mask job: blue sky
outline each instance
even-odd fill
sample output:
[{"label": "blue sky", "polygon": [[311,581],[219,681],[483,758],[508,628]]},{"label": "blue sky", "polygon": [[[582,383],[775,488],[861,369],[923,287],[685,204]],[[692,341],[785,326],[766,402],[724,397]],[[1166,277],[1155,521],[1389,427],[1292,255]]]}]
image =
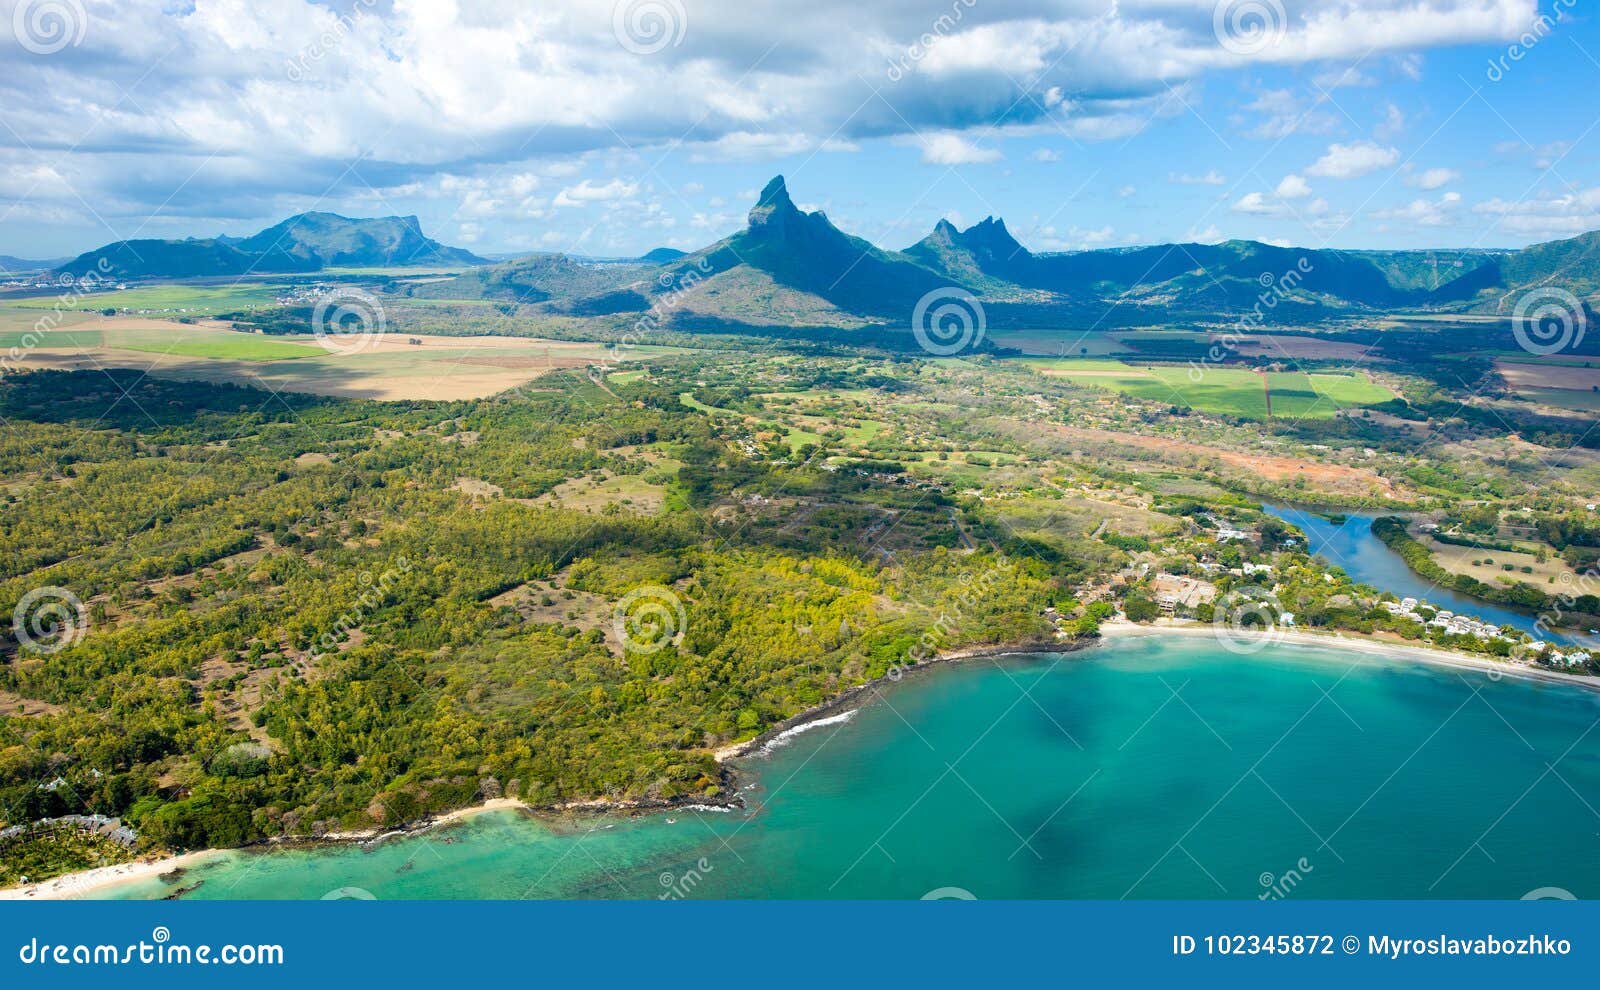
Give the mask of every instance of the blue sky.
[{"label": "blue sky", "polygon": [[781,171],[800,205],[823,209],[844,229],[892,249],[914,243],[943,215],[965,225],[995,213],[1035,251],[1238,237],[1301,245],[1343,247],[1512,247],[1600,228],[1600,181],[1594,128],[1600,116],[1600,26],[1576,0],[1010,0],[880,0],[876,3],[676,0],[247,2],[243,0],[0,0],[0,247],[0,252],[32,258],[73,254],[113,239],[249,233],[294,212],[318,208],[352,215],[417,214],[433,236],[486,253],[562,250],[599,255],[632,255],[658,245],[697,248],[739,228],[756,190]]}]

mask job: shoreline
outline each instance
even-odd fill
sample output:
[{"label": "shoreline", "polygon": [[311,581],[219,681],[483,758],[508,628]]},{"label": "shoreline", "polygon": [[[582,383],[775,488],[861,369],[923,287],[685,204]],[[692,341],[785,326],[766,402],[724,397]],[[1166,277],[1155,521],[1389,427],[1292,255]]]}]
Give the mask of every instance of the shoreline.
[{"label": "shoreline", "polygon": [[[1253,639],[1269,638],[1279,644],[1352,650],[1370,656],[1411,660],[1434,666],[1468,670],[1600,691],[1600,678],[1576,675],[1512,662],[1495,660],[1481,655],[1449,650],[1355,633],[1324,633],[1296,630],[1271,633],[1247,633]],[[1108,622],[1101,625],[1102,640],[1131,639],[1154,636],[1209,637],[1215,635],[1211,625],[1199,622],[1163,624],[1172,620],[1160,620],[1156,623],[1143,625],[1126,622]],[[1241,632],[1233,629],[1229,635],[1240,636]]]},{"label": "shoreline", "polygon": [[[329,833],[319,836],[279,836],[236,849],[199,850],[82,871],[23,886],[0,889],[0,900],[92,898],[97,893],[180,869],[188,869],[230,853],[274,846],[307,846],[372,843],[413,836],[492,812],[509,810],[532,815],[575,813],[642,813],[695,805],[743,806],[736,787],[740,769],[729,762],[763,750],[776,739],[859,710],[881,689],[939,668],[984,659],[1033,654],[1088,652],[1113,641],[1155,637],[1204,638],[1216,634],[1210,624],[1161,620],[1148,626],[1116,619],[1101,624],[1098,638],[1030,642],[955,650],[858,685],[777,724],[754,738],[720,747],[711,755],[723,769],[733,798],[695,797],[669,801],[619,801],[598,799],[539,806],[508,798],[498,798],[445,812],[394,828]],[[1490,659],[1486,657],[1358,634],[1297,631],[1247,634],[1257,639],[1270,638],[1277,644],[1351,650],[1382,659],[1415,661],[1430,666],[1480,672],[1600,691],[1600,678],[1584,677]]]}]

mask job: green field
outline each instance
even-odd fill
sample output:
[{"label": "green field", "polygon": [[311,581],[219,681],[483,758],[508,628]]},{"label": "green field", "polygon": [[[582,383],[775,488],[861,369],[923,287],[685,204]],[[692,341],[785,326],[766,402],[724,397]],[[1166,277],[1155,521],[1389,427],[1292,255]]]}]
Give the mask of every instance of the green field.
[{"label": "green field", "polygon": [[[219,285],[199,285],[168,284],[133,288],[74,297],[69,304],[74,308],[101,310],[110,308],[161,315],[173,314],[206,315],[250,308],[274,305],[279,290],[275,287],[261,284]],[[19,298],[11,304],[21,308],[36,309],[50,309],[60,304],[59,295]]]},{"label": "green field", "polygon": [[207,331],[193,337],[165,342],[119,342],[114,345],[122,349],[190,357],[258,361],[271,361],[300,358],[326,356],[328,351],[318,346],[267,338],[259,335],[226,331]]},{"label": "green field", "polygon": [[1248,369],[1216,367],[1143,367],[1107,360],[1029,359],[1022,363],[1044,374],[1145,399],[1191,408],[1195,411],[1263,420],[1268,416],[1268,388],[1271,395],[1271,415],[1283,418],[1330,418],[1343,408],[1380,404],[1394,397],[1388,389],[1355,375],[1284,372],[1259,373]]},{"label": "green field", "polygon": [[102,344],[102,333],[97,330],[72,330],[16,331],[0,330],[0,348],[27,347],[60,348],[85,347],[95,347]]}]

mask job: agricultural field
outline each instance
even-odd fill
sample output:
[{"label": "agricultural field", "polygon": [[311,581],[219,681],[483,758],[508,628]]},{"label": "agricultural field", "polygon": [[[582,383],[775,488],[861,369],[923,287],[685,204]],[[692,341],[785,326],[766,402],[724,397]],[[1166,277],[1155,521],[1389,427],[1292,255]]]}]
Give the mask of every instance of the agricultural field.
[{"label": "agricultural field", "polygon": [[1542,359],[1524,357],[1497,360],[1495,368],[1512,392],[1522,398],[1556,408],[1580,411],[1600,411],[1600,359]]},{"label": "agricultural field", "polygon": [[1264,372],[1228,367],[1137,366],[1118,361],[1029,359],[1022,363],[1044,375],[1208,413],[1258,420],[1271,417],[1297,419],[1328,419],[1347,408],[1381,404],[1394,398],[1394,393],[1361,374],[1309,374],[1302,372]]},{"label": "agricultural field", "polygon": [[1468,575],[1487,584],[1493,584],[1502,577],[1544,586],[1552,581],[1573,580],[1577,575],[1559,553],[1547,547],[1544,561],[1540,561],[1535,548],[1530,544],[1525,551],[1516,553],[1447,544],[1424,537],[1420,541],[1432,554],[1435,562],[1452,574]]},{"label": "agricultural field", "polygon": [[[274,306],[283,287],[264,283],[245,282],[237,284],[203,285],[178,283],[137,287],[71,297],[71,306],[97,309],[114,309],[138,315],[165,314],[194,316],[211,315],[239,310]],[[45,295],[8,300],[8,305],[26,309],[52,309],[60,305],[61,295]]]},{"label": "agricultural field", "polygon": [[[40,331],[0,329],[0,343],[13,367],[70,370],[132,368],[158,377],[263,386],[277,391],[387,400],[476,398],[505,391],[556,369],[583,367],[613,357],[606,345],[514,337],[449,337],[388,333],[353,353],[336,353],[311,335],[270,336],[235,332],[216,322],[181,323],[147,317],[91,317],[69,329]],[[640,346],[630,350],[625,359],[636,362],[683,351],[673,348]],[[12,326],[21,311],[12,310]]]}]

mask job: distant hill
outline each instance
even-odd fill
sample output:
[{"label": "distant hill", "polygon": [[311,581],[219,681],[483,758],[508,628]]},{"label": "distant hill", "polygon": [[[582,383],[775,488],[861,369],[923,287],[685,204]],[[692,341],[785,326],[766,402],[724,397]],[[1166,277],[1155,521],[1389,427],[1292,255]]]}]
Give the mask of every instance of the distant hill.
[{"label": "distant hill", "polygon": [[1529,289],[1548,286],[1564,289],[1581,298],[1588,298],[1600,293],[1600,231],[1593,231],[1570,238],[1532,245],[1520,250],[1500,253],[1490,257],[1479,267],[1469,271],[1440,288],[1434,295],[1441,302],[1464,302],[1489,311],[1503,311],[1509,297]]},{"label": "distant hill", "polygon": [[672,262],[685,256],[688,252],[668,247],[660,247],[647,252],[638,259],[638,261],[655,264],[662,264]]},{"label": "distant hill", "polygon": [[[606,296],[650,279],[657,266],[646,264],[595,263],[560,254],[536,254],[462,273],[455,277],[412,287],[412,295],[421,298],[491,300],[520,303],[540,303],[550,301],[568,306],[578,305],[591,297]],[[637,296],[635,308],[643,309],[647,304],[643,296]],[[586,315],[603,315],[597,311]]]},{"label": "distant hill", "polygon": [[278,252],[326,267],[480,266],[485,260],[463,249],[446,246],[424,235],[417,216],[352,219],[330,213],[312,212],[292,217],[234,245],[247,253],[270,255]]},{"label": "distant hill", "polygon": [[465,250],[446,246],[423,235],[416,216],[355,219],[328,213],[307,213],[290,218],[249,237],[172,240],[145,239],[113,242],[58,266],[57,271],[80,275],[95,272],[120,278],[234,276],[252,273],[310,273],[329,267],[365,267],[456,266],[485,264],[484,260]]},{"label": "distant hill", "polygon": [[68,259],[52,259],[44,260],[19,258],[14,256],[0,255],[0,274],[19,274],[40,272],[53,270],[65,263]]}]

